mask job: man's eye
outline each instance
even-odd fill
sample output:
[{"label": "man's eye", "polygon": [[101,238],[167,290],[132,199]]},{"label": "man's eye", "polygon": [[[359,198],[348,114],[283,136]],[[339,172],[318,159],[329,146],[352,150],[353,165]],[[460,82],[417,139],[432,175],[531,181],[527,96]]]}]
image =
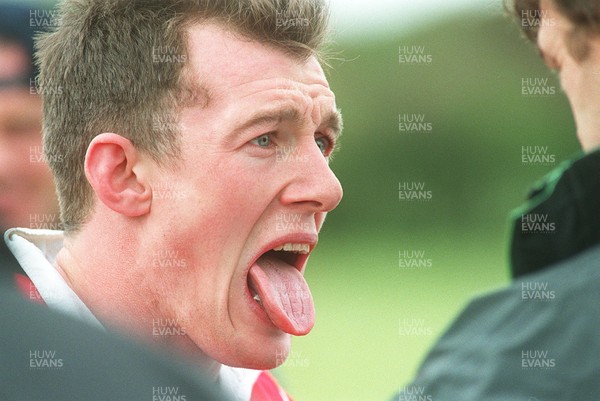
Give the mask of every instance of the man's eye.
[{"label": "man's eye", "polygon": [[270,134],[264,134],[250,141],[254,144],[260,147],[266,148],[270,146],[272,141],[271,138]]},{"label": "man's eye", "polygon": [[315,141],[320,150],[323,155],[327,155],[331,148],[331,141],[326,137],[318,137],[314,139],[316,140]]}]

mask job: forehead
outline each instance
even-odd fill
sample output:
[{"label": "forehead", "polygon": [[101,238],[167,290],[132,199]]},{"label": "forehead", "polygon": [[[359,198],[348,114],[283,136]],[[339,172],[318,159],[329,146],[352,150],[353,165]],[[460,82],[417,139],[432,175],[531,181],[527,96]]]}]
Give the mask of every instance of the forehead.
[{"label": "forehead", "polygon": [[328,89],[330,88],[320,65],[315,57],[310,57],[307,61],[300,60],[285,53],[280,49],[257,42],[225,29],[216,24],[196,24],[189,28],[187,32],[188,39],[187,43],[189,59],[188,68],[193,78],[197,78],[210,93],[211,97],[226,93],[230,89],[257,81],[279,79],[291,80],[301,84],[312,85],[316,84]]},{"label": "forehead", "polygon": [[540,25],[537,37],[537,43],[541,50],[543,50],[556,47],[562,43],[559,37],[566,33],[571,31],[573,27],[569,20],[558,11],[551,1],[543,0],[540,3]]}]

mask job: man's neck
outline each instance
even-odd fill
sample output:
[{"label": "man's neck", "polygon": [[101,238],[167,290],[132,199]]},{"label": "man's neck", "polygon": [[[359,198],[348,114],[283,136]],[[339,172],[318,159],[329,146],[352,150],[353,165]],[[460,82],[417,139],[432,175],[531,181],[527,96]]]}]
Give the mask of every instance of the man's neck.
[{"label": "man's neck", "polygon": [[[112,263],[99,261],[90,255],[84,259],[80,257],[79,249],[92,249],[82,245],[85,238],[85,233],[74,240],[66,237],[62,248],[57,255],[56,262],[56,269],[68,285],[105,327],[115,327],[127,335],[151,346],[175,349],[181,356],[199,367],[216,381],[222,365],[205,354],[187,335],[163,336],[153,335],[152,327],[158,313],[152,309],[153,302],[144,303],[134,296],[140,281],[133,278],[128,274],[123,275],[123,280],[119,280],[118,269],[122,266],[132,266],[140,261],[132,260],[121,262],[116,266]],[[111,259],[123,260],[122,255],[114,255]]]}]

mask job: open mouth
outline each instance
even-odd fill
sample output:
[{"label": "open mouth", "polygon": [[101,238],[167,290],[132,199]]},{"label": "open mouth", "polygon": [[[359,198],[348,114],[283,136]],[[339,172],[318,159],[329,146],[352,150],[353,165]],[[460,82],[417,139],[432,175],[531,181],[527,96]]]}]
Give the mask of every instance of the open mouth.
[{"label": "open mouth", "polygon": [[262,254],[251,267],[248,274],[248,288],[253,299],[266,313],[274,325],[283,331],[295,335],[305,335],[311,330],[314,324],[314,306],[311,293],[301,272],[311,250],[310,245],[298,243],[287,243],[276,247]]},{"label": "open mouth", "polygon": [[[287,243],[264,253],[259,259],[262,259],[264,264],[268,265],[272,265],[274,260],[279,260],[286,264],[296,267],[300,271],[302,266],[299,266],[300,258],[303,255],[308,255],[310,251],[310,246],[307,244],[295,244]],[[248,285],[254,300],[261,304],[262,302],[260,297],[253,285],[249,275],[248,280]]]}]

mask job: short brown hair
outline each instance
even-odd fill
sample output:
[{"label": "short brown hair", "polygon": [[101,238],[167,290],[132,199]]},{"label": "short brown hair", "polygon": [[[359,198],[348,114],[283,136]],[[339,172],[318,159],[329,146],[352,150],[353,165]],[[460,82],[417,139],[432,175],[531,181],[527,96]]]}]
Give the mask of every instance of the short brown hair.
[{"label": "short brown hair", "polygon": [[[587,56],[588,48],[587,39],[590,34],[600,34],[600,3],[596,0],[551,0],[560,13],[573,23],[574,28],[567,39],[567,47],[576,60],[581,60]],[[537,35],[540,24],[540,0],[508,0],[505,4],[510,13],[519,21],[519,26],[528,39],[534,42],[537,42]]]},{"label": "short brown hair", "polygon": [[141,151],[147,152],[155,161],[166,167],[177,165],[176,159],[180,151],[180,138],[175,124],[165,123],[177,121],[178,110],[198,93],[208,96],[201,88],[193,88],[194,84],[187,77],[185,63],[187,59],[186,30],[192,24],[211,21],[252,40],[280,49],[293,57],[304,60],[313,55],[320,59],[326,42],[329,12],[323,0],[65,0],[59,8],[60,22],[54,30],[37,39],[37,61],[41,71],[39,83],[44,102],[44,147],[55,179],[63,224],[67,233],[79,231],[92,209],[94,202],[93,192],[84,174],[85,154],[91,140],[101,132],[115,132],[127,138]]}]

